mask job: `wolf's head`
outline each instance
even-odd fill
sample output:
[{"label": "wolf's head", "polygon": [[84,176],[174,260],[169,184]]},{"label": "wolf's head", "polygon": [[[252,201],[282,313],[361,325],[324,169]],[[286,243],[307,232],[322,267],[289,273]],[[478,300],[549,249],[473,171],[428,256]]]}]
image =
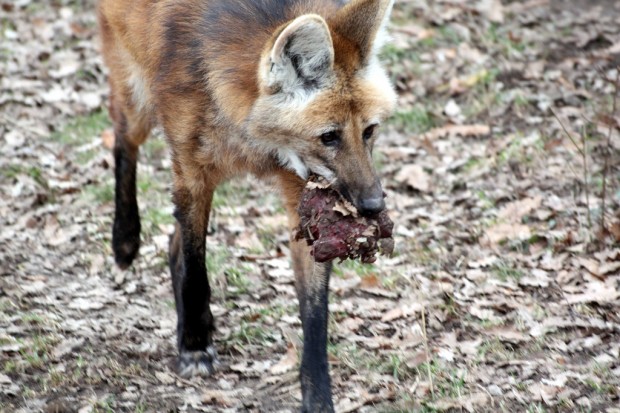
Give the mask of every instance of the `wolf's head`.
[{"label": "wolf's head", "polygon": [[384,70],[380,65],[377,54],[385,39],[385,28],[394,0],[352,0],[333,15],[326,18],[313,14],[302,15],[277,29],[263,51],[258,70],[260,94],[253,107],[247,125],[252,134],[266,138],[277,152],[282,164],[304,178],[313,172],[333,181],[337,189],[364,213],[374,213],[384,209],[383,192],[373,164],[371,155],[379,124],[393,111],[396,96]]}]

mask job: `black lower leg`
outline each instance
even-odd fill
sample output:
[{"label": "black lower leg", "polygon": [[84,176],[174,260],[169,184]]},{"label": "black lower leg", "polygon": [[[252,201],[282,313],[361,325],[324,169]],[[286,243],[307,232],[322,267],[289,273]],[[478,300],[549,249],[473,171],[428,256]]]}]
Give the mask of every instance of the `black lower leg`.
[{"label": "black lower leg", "polygon": [[136,166],[138,149],[126,142],[125,137],[127,128],[125,119],[123,117],[115,129],[116,138],[114,150],[115,164],[115,213],[113,229],[113,247],[116,263],[123,269],[129,266],[137,255],[140,243],[140,221],[136,196]]},{"label": "black lower leg", "polygon": [[300,373],[303,399],[302,412],[333,412],[333,407],[327,353],[328,290],[328,285],[331,265],[327,265],[321,268],[322,274],[312,274],[318,277],[307,284],[312,287],[299,291],[300,307],[303,329],[304,343],[303,354]]},{"label": "black lower leg", "polygon": [[179,355],[179,373],[185,376],[200,374],[204,375],[212,373],[216,362],[216,356],[212,344],[212,336],[214,329],[213,317],[209,305],[211,292],[205,266],[205,228],[196,228],[186,209],[177,205],[176,215],[178,223],[176,232],[171,243],[170,266],[173,282],[178,320],[177,332]]}]

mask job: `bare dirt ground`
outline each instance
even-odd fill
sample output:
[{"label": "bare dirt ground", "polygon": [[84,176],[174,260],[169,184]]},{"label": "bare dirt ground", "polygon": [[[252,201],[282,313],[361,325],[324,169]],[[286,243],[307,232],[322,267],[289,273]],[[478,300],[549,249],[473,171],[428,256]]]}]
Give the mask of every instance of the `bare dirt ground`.
[{"label": "bare dirt ground", "polygon": [[[330,358],[337,412],[620,412],[620,111],[613,110],[620,57],[620,3],[616,1],[556,0],[499,1],[402,1],[396,3],[392,27],[393,41],[383,53],[400,95],[398,112],[382,130],[376,160],[387,188],[390,213],[396,224],[396,255],[371,266],[348,262],[339,265],[331,282]],[[99,55],[93,0],[0,0],[0,412],[239,412],[295,411],[300,399],[297,369],[301,330],[287,254],[288,237],[283,209],[271,186],[249,178],[222,186],[216,197],[207,261],[215,296],[213,305],[218,325],[216,340],[224,368],[211,379],[182,380],[174,374],[176,316],[167,267],[167,244],[172,224],[167,149],[159,132],[142,149],[139,171],[139,200],[143,223],[141,255],[131,270],[123,273],[114,268],[110,244],[113,209],[113,161],[109,148],[113,137],[105,108],[107,97],[106,72]]]}]

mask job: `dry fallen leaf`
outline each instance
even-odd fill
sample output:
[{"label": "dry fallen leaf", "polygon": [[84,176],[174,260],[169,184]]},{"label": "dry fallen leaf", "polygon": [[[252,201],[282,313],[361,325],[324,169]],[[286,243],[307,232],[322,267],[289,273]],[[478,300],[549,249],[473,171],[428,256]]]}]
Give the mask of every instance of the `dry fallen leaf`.
[{"label": "dry fallen leaf", "polygon": [[105,129],[101,134],[102,142],[103,146],[107,149],[111,150],[114,148],[115,142],[115,135],[113,130],[111,129]]},{"label": "dry fallen leaf", "polygon": [[504,23],[504,12],[501,0],[479,0],[477,5],[477,9],[480,14],[484,16],[490,21],[494,23]]},{"label": "dry fallen leaf", "polygon": [[413,314],[418,313],[424,309],[423,305],[419,303],[410,303],[403,306],[397,307],[390,310],[383,314],[381,321],[385,322],[389,322],[399,318],[406,317]]},{"label": "dry fallen leaf", "polygon": [[403,183],[421,192],[430,192],[430,177],[424,170],[421,166],[414,164],[410,164],[402,167],[396,175],[394,179],[399,182]]},{"label": "dry fallen leaf", "polygon": [[600,264],[596,260],[589,258],[582,257],[578,257],[577,262],[591,274],[596,277],[600,279],[601,279],[603,275],[600,270]]},{"label": "dry fallen leaf", "polygon": [[520,223],[523,217],[527,215],[536,209],[540,207],[542,199],[541,197],[537,197],[533,198],[527,198],[512,202],[507,204],[499,210],[498,216],[500,219],[515,223]]},{"label": "dry fallen leaf", "polygon": [[531,237],[531,233],[529,227],[525,225],[512,223],[500,223],[492,226],[485,231],[485,237],[481,238],[481,243],[485,244],[494,245],[506,240],[524,240]]},{"label": "dry fallen leaf", "polygon": [[289,346],[284,356],[274,365],[270,369],[270,373],[277,375],[290,371],[294,369],[298,362],[298,354],[297,349],[293,346]]},{"label": "dry fallen leaf", "polygon": [[377,275],[377,274],[372,273],[361,277],[361,282],[360,286],[363,288],[371,288],[378,287],[381,285],[381,281]]}]

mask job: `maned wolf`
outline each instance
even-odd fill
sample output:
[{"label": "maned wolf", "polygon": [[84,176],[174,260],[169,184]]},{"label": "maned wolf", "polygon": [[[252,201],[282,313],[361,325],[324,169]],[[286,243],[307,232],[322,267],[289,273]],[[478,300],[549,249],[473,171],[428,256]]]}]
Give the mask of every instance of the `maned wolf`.
[{"label": "maned wolf", "polygon": [[[171,240],[169,257],[178,316],[178,367],[180,375],[210,374],[218,364],[212,338],[214,324],[210,306],[210,290],[205,265],[205,239],[213,192],[222,181],[248,173],[278,181],[292,228],[298,225],[297,205],[309,173],[325,176],[363,213],[376,213],[384,208],[382,189],[370,158],[378,124],[392,112],[396,96],[376,56],[382,44],[393,0],[134,0],[100,0],[99,15],[104,57],[109,69],[110,111],[115,133],[116,209],[113,230],[113,249],[118,266],[128,268],[139,250],[140,222],[136,197],[136,160],[139,148],[156,122],[161,124],[171,149],[176,228]],[[290,240],[304,337],[301,379],[304,412],[333,412],[327,356],[327,296],[331,265],[315,263],[305,242]]]}]

